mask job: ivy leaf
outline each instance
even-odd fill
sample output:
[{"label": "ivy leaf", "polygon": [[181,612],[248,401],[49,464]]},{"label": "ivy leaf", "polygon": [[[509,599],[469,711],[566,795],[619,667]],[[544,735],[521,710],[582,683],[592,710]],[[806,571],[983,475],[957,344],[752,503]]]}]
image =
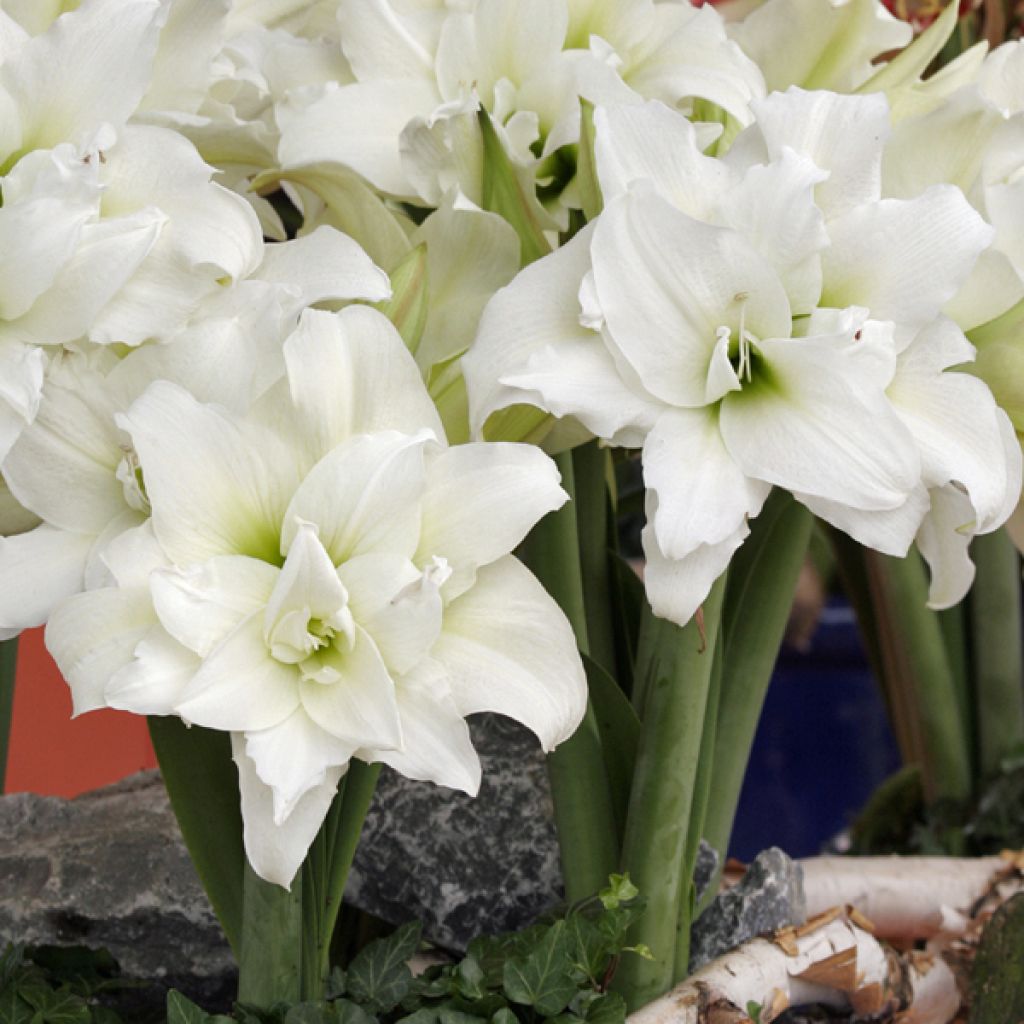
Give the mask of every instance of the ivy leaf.
[{"label": "ivy leaf", "polygon": [[454,974],[455,987],[460,995],[468,999],[480,999],[485,995],[486,987],[484,970],[478,961],[471,955],[467,955],[458,965]]},{"label": "ivy leaf", "polygon": [[342,968],[335,966],[331,971],[325,986],[325,998],[329,1001],[337,999],[346,993],[347,985],[347,977],[346,973]]},{"label": "ivy leaf", "polygon": [[89,1007],[82,998],[76,995],[66,985],[55,991],[46,984],[20,989],[22,997],[36,1009],[37,1013],[35,1019],[46,1024],[90,1024],[90,1014]]},{"label": "ivy leaf", "polygon": [[181,993],[175,990],[168,992],[166,1005],[167,1019],[167,1024],[206,1024],[210,1019],[209,1015]]},{"label": "ivy leaf", "polygon": [[386,1012],[398,1005],[412,987],[413,978],[406,962],[416,951],[419,945],[421,926],[417,921],[399,927],[390,937],[370,943],[355,958],[349,966],[347,978],[348,992],[351,997],[374,1012]]},{"label": "ivy leaf", "polygon": [[334,1019],[339,1024],[377,1024],[377,1018],[369,1013],[362,1007],[348,999],[338,999],[333,1004],[336,1015]]},{"label": "ivy leaf", "polygon": [[0,1020],[7,1024],[32,1024],[35,1013],[33,1007],[23,1000],[13,985],[9,985],[0,991]]},{"label": "ivy leaf", "polygon": [[639,890],[631,881],[628,873],[620,874],[612,873],[609,878],[609,886],[599,892],[599,898],[603,906],[608,910],[616,909],[622,904],[634,900],[639,894]]},{"label": "ivy leaf", "polygon": [[626,1003],[622,996],[616,992],[600,994],[588,1003],[583,1015],[588,1024],[624,1024],[626,1017]]},{"label": "ivy leaf", "polygon": [[569,1003],[578,989],[570,956],[570,941],[564,921],[559,921],[548,929],[532,953],[524,958],[512,958],[506,962],[503,973],[503,987],[510,1001],[531,1006],[540,1014],[551,1017],[561,1012]]},{"label": "ivy leaf", "polygon": [[491,1016],[491,1024],[519,1024],[518,1019],[513,1011],[507,1007],[498,1010]]},{"label": "ivy leaf", "polygon": [[487,1018],[468,1013],[448,1007],[442,1007],[439,1011],[438,1016],[439,1024],[486,1024]]}]

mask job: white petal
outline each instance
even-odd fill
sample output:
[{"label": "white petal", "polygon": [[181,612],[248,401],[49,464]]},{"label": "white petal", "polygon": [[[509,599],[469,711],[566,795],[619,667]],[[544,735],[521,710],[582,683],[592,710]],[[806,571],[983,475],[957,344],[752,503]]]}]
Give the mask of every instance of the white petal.
[{"label": "white petal", "polygon": [[442,634],[430,655],[448,672],[456,705],[463,716],[478,711],[495,711],[520,721],[536,734],[547,751],[572,735],[582,719],[586,704],[586,683],[571,627],[563,614],[532,574],[510,555],[480,569],[475,585],[446,608]]},{"label": "white petal", "polygon": [[277,568],[261,560],[239,556],[221,556],[184,569],[167,569],[154,572],[149,581],[154,607],[163,627],[181,644],[201,657],[206,657],[244,619],[266,606],[280,572]]},{"label": "white petal", "polygon": [[46,362],[46,357],[42,350],[18,342],[12,339],[0,339],[0,463],[4,463],[26,425],[32,421],[37,413],[42,393]]},{"label": "white petal", "polygon": [[844,347],[833,338],[766,339],[760,343],[770,376],[761,387],[756,380],[739,392],[732,392],[722,401],[721,433],[730,452],[746,473],[793,491],[811,494],[864,509],[890,509],[902,504],[919,479],[920,463],[913,440],[894,412],[874,378],[877,372],[873,360],[864,365],[858,364],[855,341]]},{"label": "white petal", "polygon": [[905,557],[931,504],[927,488],[919,484],[903,504],[893,509],[868,511],[851,507],[838,502],[803,494],[795,494],[796,498],[809,508],[815,515],[841,530],[866,547],[897,557]]},{"label": "white petal", "polygon": [[161,6],[156,0],[97,0],[57,19],[47,32],[27,40],[18,53],[3,63],[0,81],[17,100],[24,127],[23,149],[47,148],[66,140],[78,141],[91,135],[104,121],[117,125],[126,121],[140,100],[148,83],[159,34]]},{"label": "white petal", "polygon": [[360,619],[361,623],[371,637],[390,673],[397,675],[413,671],[422,661],[435,642],[441,629],[443,607],[440,588],[448,571],[442,560],[435,560],[417,578],[395,593],[393,597],[371,616]]},{"label": "white petal", "polygon": [[291,285],[299,289],[301,306],[307,306],[326,299],[361,299],[377,301],[389,298],[390,290],[387,275],[373,263],[364,251],[353,239],[330,227],[322,226],[308,235],[286,242],[266,247],[262,262],[253,277],[260,280]]},{"label": "white petal", "polygon": [[380,313],[365,306],[353,305],[336,314],[309,310],[303,314],[297,331],[285,342],[285,355],[296,419],[315,446],[316,458],[327,453],[342,441],[354,435],[392,429],[413,435],[426,426],[441,440],[445,436],[438,414],[424,387],[417,366],[390,321]]},{"label": "white petal", "polygon": [[787,297],[774,271],[739,233],[691,219],[653,193],[635,186],[633,191],[606,207],[597,223],[591,252],[597,293],[610,340],[640,378],[646,391],[669,404],[688,406],[705,405],[708,370],[720,326],[737,332],[742,314],[747,329],[760,337],[788,336],[791,318]]},{"label": "white petal", "polygon": [[683,626],[690,620],[707,596],[714,582],[726,569],[734,553],[750,532],[744,521],[727,539],[712,545],[702,545],[680,559],[669,559],[659,550],[651,522],[657,516],[657,498],[649,491],[647,500],[648,520],[642,535],[645,556],[644,583],[647,597],[655,614]]},{"label": "white petal", "polygon": [[427,663],[397,681],[396,692],[404,742],[403,750],[363,750],[358,753],[366,761],[381,761],[408,778],[431,782],[476,795],[480,785],[481,765],[471,740],[468,728],[453,699],[445,675],[436,664]]},{"label": "white petal", "polygon": [[705,156],[697,144],[694,127],[686,117],[658,102],[653,101],[640,105],[619,105],[598,108],[593,116],[596,132],[595,155],[598,178],[605,203],[626,192],[632,181],[649,178],[666,199],[682,211],[698,219],[707,219],[720,198],[734,183],[732,170],[722,161]]},{"label": "white petal", "polygon": [[323,783],[308,791],[281,825],[275,825],[272,790],[259,779],[253,762],[245,755],[245,740],[241,734],[232,733],[233,757],[238,768],[246,855],[255,872],[263,879],[288,889],[324,820],[344,770],[337,768],[328,771]]},{"label": "white petal", "polygon": [[669,560],[679,560],[702,546],[718,544],[735,535],[747,518],[758,514],[770,490],[770,484],[746,476],[724,445],[719,427],[719,416],[716,408],[670,410],[661,416],[646,440],[643,451],[644,480],[647,486],[657,497],[654,525],[658,550]]},{"label": "white petal", "polygon": [[395,80],[360,83],[329,89],[321,98],[302,108],[279,105],[277,111],[282,130],[278,157],[284,168],[299,168],[332,161],[350,167],[382,191],[403,198],[414,198],[415,194],[403,170],[399,149],[399,137],[402,130],[415,116],[427,117],[441,103],[436,88],[431,82],[405,78]]},{"label": "white petal", "polygon": [[245,620],[206,657],[175,710],[186,722],[224,730],[255,730],[269,728],[285,720],[299,705],[299,672],[296,666],[282,664],[272,657],[263,636],[262,616],[257,612]]},{"label": "white petal", "polygon": [[394,684],[380,655],[366,631],[357,627],[352,649],[344,649],[344,641],[337,638],[331,652],[330,666],[341,675],[335,683],[325,683],[303,680],[301,684],[301,704],[311,719],[319,726],[340,739],[355,745],[401,749],[402,737],[395,696]]},{"label": "white petal", "polygon": [[147,493],[152,504],[155,533],[174,563],[185,565],[225,554],[241,554],[275,563],[279,556],[280,530],[285,504],[294,490],[294,456],[276,449],[272,435],[256,433],[214,407],[201,405],[182,388],[157,380],[118,421],[131,435],[142,465]]},{"label": "white petal", "polygon": [[444,591],[450,596],[468,588],[477,569],[511,552],[543,515],[562,506],[569,497],[559,484],[559,474],[552,460],[531,445],[489,442],[463,444],[443,451],[427,461],[427,485],[422,504],[422,528],[415,559],[421,566],[434,556],[444,558],[456,574]]},{"label": "white petal", "polygon": [[316,465],[298,488],[286,512],[282,534],[282,550],[287,551],[298,528],[299,519],[320,527],[320,541],[336,566],[356,555],[376,551],[394,553],[409,557],[415,550],[420,527],[420,501],[424,486],[423,447],[431,438],[427,433],[412,437],[390,431],[371,435],[357,435],[342,443]]},{"label": "white petal", "polygon": [[68,532],[43,524],[28,532],[11,537],[0,537],[0,578],[4,581],[0,596],[0,629],[10,635],[45,623],[59,603],[82,589],[86,560],[95,540],[94,536]]},{"label": "white petal", "polygon": [[354,751],[354,747],[319,728],[300,706],[288,719],[271,729],[245,733],[245,750],[255,767],[259,780],[272,789],[274,806],[273,819],[275,826],[283,826],[302,798],[309,792],[325,784],[333,769],[344,769]]},{"label": "white petal", "polygon": [[171,715],[200,664],[195,654],[180,645],[159,626],[154,626],[140,640],[134,651],[134,659],[112,676],[105,690],[105,702],[110,707],[147,715]]},{"label": "white petal", "polygon": [[790,87],[785,93],[776,92],[754,104],[757,128],[763,135],[770,159],[779,159],[787,147],[807,157],[830,176],[816,188],[816,201],[828,219],[837,217],[861,204],[875,201],[880,197],[883,147],[890,133],[888,104],[884,95],[849,96],[828,92],[810,92]]},{"label": "white petal", "polygon": [[974,580],[975,568],[969,554],[969,543],[975,532],[975,513],[968,498],[953,485],[931,491],[931,511],[922,524],[917,539],[917,544],[931,571],[928,606],[937,609],[952,607],[965,596]]},{"label": "white petal", "polygon": [[46,645],[72,690],[75,715],[106,706],[106,688],[112,676],[132,660],[136,646],[157,621],[146,591],[141,588],[105,588],[77,594],[60,605],[51,615],[46,630]]},{"label": "white petal", "polygon": [[944,304],[954,296],[967,277],[980,252],[990,244],[994,233],[955,187],[939,185],[910,200],[883,200],[856,208],[828,225],[832,246],[821,256],[825,284],[820,304],[838,307],[857,305],[869,308],[874,319],[894,321],[907,338],[933,319]]}]

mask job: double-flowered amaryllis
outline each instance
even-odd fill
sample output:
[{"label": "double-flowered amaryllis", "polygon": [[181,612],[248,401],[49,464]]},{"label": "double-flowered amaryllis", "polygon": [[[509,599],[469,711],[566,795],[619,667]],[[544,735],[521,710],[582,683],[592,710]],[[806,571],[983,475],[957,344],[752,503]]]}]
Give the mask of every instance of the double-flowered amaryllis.
[{"label": "double-flowered amaryllis", "polygon": [[175,714],[192,724],[230,731],[240,777],[247,855],[260,876],[288,886],[319,827],[350,758],[383,762],[409,776],[475,793],[481,775],[464,716],[484,709],[510,715],[531,727],[547,750],[571,735],[583,715],[587,689],[569,623],[537,581],[510,552],[539,518],[567,500],[553,463],[535,447],[477,442],[450,448],[412,358],[387,318],[366,306],[350,306],[337,314],[309,310],[283,348],[288,375],[243,415],[200,401],[177,384],[157,380],[117,419],[132,450],[133,484],[152,516],[103,547],[106,580],[58,606],[48,625],[47,641],[73,690],[77,712],[108,705],[146,714]]},{"label": "double-flowered amaryllis", "polygon": [[526,402],[577,421],[611,444],[642,448],[647,495],[646,588],[656,613],[687,622],[743,540],[773,485],[789,490],[818,514],[874,548],[903,555],[916,537],[933,570],[932,602],[943,606],[959,600],[971,582],[966,540],[1005,521],[1020,491],[1020,460],[1007,419],[981,382],[945,371],[972,358],[971,347],[941,309],[954,297],[994,234],[954,186],[936,185],[907,200],[880,198],[881,158],[889,121],[885,99],[790,90],[753,103],[757,119],[721,160],[702,154],[692,124],[659,103],[597,109],[596,166],[605,206],[597,221],[562,249],[523,271],[485,310],[477,343],[464,360],[474,428],[481,430],[492,411]]}]

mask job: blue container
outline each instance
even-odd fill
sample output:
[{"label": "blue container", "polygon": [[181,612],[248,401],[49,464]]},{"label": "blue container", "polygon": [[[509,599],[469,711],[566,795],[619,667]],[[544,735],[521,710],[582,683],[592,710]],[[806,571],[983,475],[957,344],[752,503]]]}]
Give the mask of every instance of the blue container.
[{"label": "blue container", "polygon": [[767,846],[777,845],[793,856],[811,856],[850,823],[877,785],[900,766],[899,755],[886,715],[881,693],[863,654],[852,609],[844,603],[830,602],[825,609],[808,651],[783,650],[770,685],[742,791],[729,854],[747,861]]}]

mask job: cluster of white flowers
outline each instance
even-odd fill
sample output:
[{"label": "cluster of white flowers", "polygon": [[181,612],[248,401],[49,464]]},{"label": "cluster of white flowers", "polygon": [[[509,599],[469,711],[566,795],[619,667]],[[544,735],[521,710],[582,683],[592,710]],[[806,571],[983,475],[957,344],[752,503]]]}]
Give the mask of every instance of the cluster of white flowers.
[{"label": "cluster of white flowers", "polygon": [[[585,679],[567,619],[511,553],[536,522],[567,499],[550,459],[533,445],[491,440],[492,413],[529,404],[547,416],[549,446],[589,437],[642,452],[647,489],[646,588],[656,613],[685,623],[738,549],[773,485],[787,489],[822,518],[876,549],[902,555],[915,541],[933,568],[932,602],[953,604],[970,586],[969,537],[1004,523],[1020,497],[1021,455],[1010,420],[969,365],[974,332],[1003,400],[1024,416],[1012,329],[1024,292],[1024,43],[968,53],[932,80],[919,77],[934,50],[911,49],[880,71],[871,61],[909,42],[910,31],[873,0],[769,0],[739,21],[671,0],[0,0],[0,639],[48,622],[47,641],[72,688],[78,713],[107,705],[230,731],[239,768],[248,855],[261,875],[286,885],[297,870],[351,757],[384,762],[410,776],[475,792],[480,771],[464,716],[491,709],[524,721],[548,750],[573,733],[585,710]],[[522,209],[555,251],[520,271],[520,236],[486,204],[484,116],[513,168]],[[596,181],[604,210],[567,240]],[[589,183],[581,99],[595,109]]]}]

